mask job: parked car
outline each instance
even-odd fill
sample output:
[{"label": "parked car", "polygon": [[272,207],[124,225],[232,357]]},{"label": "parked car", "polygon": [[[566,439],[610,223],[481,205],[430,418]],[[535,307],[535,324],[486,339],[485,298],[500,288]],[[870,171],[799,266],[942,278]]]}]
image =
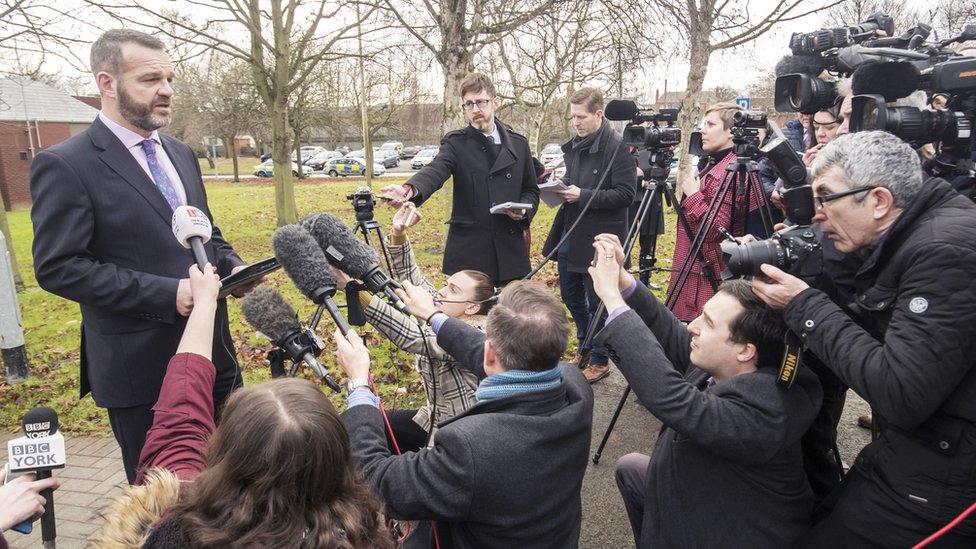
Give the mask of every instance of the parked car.
[{"label": "parked car", "polygon": [[403,143],[398,141],[390,141],[382,144],[378,149],[386,154],[394,153],[399,156],[404,148]]},{"label": "parked car", "polygon": [[374,162],[380,163],[386,168],[393,168],[399,166],[400,158],[399,154],[394,150],[391,149],[385,150],[380,149],[374,156]]},{"label": "parked car", "polygon": [[[360,175],[365,175],[366,171],[366,167],[365,160],[358,158],[344,157],[329,160],[324,169],[331,177],[339,176]],[[381,165],[374,162],[373,169],[374,175],[381,175],[385,172],[385,168]]]},{"label": "parked car", "polygon": [[341,158],[343,155],[337,151],[322,150],[324,151],[321,151],[304,162],[304,165],[310,169],[316,171],[321,171],[329,160],[336,158]]},{"label": "parked car", "polygon": [[563,158],[559,158],[558,160],[551,162],[545,166],[545,169],[538,178],[538,182],[541,183],[548,181],[551,177],[555,180],[563,180],[565,177],[566,169]]},{"label": "parked car", "polygon": [[301,154],[301,160],[299,161],[296,156],[296,152],[292,152],[291,158],[292,162],[297,161],[303,164],[310,158],[322,151],[325,150],[323,147],[317,146],[304,146],[300,148]]},{"label": "parked car", "polygon": [[409,146],[404,148],[400,154],[401,159],[411,159],[424,148],[419,146]]},{"label": "parked car", "polygon": [[547,166],[555,160],[561,160],[563,157],[563,152],[559,144],[551,143],[544,147],[540,156],[540,160],[542,164]]},{"label": "parked car", "polygon": [[421,151],[413,158],[411,165],[412,169],[418,170],[424,166],[430,164],[440,149],[435,148],[429,148]]},{"label": "parked car", "polygon": [[[273,160],[268,160],[253,167],[253,175],[260,177],[273,177],[274,167]],[[295,178],[299,176],[299,168],[297,163],[291,162],[292,170],[292,174]]]}]

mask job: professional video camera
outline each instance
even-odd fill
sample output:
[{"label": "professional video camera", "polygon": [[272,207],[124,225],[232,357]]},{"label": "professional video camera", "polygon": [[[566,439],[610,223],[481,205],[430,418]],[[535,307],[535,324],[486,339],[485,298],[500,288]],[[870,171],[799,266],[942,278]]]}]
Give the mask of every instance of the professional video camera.
[{"label": "professional video camera", "polygon": [[352,203],[356,216],[357,222],[366,222],[374,220],[374,209],[375,201],[373,193],[369,187],[363,186],[358,188],[353,194],[347,195],[347,199]]},{"label": "professional video camera", "polygon": [[[972,131],[976,118],[976,58],[955,56],[944,48],[950,43],[976,39],[976,25],[968,25],[961,34],[929,49],[931,59],[948,58],[928,67],[905,61],[866,65],[855,71],[852,84],[854,93],[850,126],[852,132],[878,130],[889,132],[916,147],[929,143],[937,144],[938,156],[926,167],[931,175],[942,177],[955,174],[961,162],[970,162],[974,148]],[[889,107],[886,103],[908,96],[917,90],[925,91],[928,95],[943,94],[948,98],[945,110],[923,110],[916,107]]]},{"label": "professional video camera", "polygon": [[[815,214],[812,188],[807,180],[807,172],[802,160],[783,135],[774,128],[774,137],[759,149],[759,153],[768,159],[784,183],[781,195],[789,218],[794,225],[776,233],[766,240],[744,244],[725,242],[721,244],[726,270],[723,274],[724,278],[761,274],[760,266],[765,263],[770,264],[801,278],[812,278],[820,274],[822,269],[822,249],[810,225]],[[746,111],[738,114],[743,126],[754,127],[760,123],[760,118],[753,113]]]},{"label": "professional video camera", "polygon": [[675,125],[679,109],[661,109],[656,113],[650,108],[639,108],[634,101],[614,99],[608,102],[605,109],[605,115],[610,120],[627,122],[622,134],[624,144],[633,148],[638,160],[638,167],[644,172],[647,179],[658,178],[663,179],[667,177],[675,148],[681,142],[681,129]]},{"label": "professional video camera", "polygon": [[893,36],[894,26],[893,18],[883,13],[879,12],[870,15],[861,25],[818,30],[810,33],[793,33],[790,39],[790,48],[794,55],[813,55],[863,42],[876,36],[876,31],[882,30],[889,36]]}]

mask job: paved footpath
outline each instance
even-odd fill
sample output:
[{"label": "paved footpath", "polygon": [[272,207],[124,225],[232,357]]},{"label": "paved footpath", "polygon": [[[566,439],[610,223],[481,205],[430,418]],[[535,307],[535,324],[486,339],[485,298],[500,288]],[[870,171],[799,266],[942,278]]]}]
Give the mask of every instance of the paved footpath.
[{"label": "paved footpath", "polygon": [[[66,448],[67,466],[55,473],[61,480],[61,486],[54,494],[57,528],[56,544],[59,549],[73,549],[86,547],[88,538],[101,524],[99,512],[115,497],[120,494],[126,485],[120,451],[113,437],[88,437],[66,436]],[[11,548],[24,549],[41,549],[42,543],[39,521],[34,523],[33,534],[26,536],[13,531],[5,532],[5,537]],[[0,464],[6,462],[7,441],[17,435],[0,434]]]}]

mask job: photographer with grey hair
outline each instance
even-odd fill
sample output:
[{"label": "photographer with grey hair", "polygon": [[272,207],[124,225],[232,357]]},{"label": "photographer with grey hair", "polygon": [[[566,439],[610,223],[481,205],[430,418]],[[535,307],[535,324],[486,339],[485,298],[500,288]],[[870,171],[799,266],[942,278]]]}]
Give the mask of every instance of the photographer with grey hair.
[{"label": "photographer with grey hair", "polygon": [[[764,276],[753,281],[754,291],[770,306],[783,310],[786,322],[814,354],[873,407],[875,439],[861,451],[842,485],[824,502],[825,517],[802,542],[817,548],[831,542],[844,546],[910,546],[952,521],[976,500],[976,362],[976,207],[939,178],[924,181],[918,154],[906,143],[886,132],[861,132],[840,137],[821,150],[811,169],[819,225],[838,251],[865,258],[854,276],[855,299],[843,309],[825,293],[770,265],[762,265]],[[947,546],[975,546],[976,520],[969,518],[940,537]]]}]

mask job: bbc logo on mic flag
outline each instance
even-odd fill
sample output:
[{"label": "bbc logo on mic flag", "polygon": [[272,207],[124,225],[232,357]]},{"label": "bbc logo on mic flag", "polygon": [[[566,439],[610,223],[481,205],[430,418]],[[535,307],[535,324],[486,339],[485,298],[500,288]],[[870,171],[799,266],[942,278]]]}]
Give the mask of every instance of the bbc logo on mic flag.
[{"label": "bbc logo on mic flag", "polygon": [[33,471],[56,468],[61,468],[65,466],[65,442],[62,434],[58,432],[52,435],[43,437],[32,437],[22,436],[8,441],[8,455],[10,470],[16,472]]}]

